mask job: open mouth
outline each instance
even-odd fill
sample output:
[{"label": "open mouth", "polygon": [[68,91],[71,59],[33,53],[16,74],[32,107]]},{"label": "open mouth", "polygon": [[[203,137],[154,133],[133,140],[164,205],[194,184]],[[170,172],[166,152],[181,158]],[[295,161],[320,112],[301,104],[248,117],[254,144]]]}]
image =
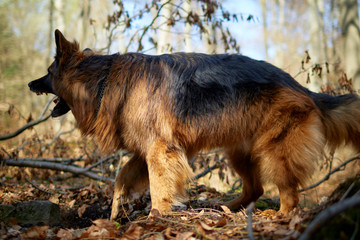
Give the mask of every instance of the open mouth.
[{"label": "open mouth", "polygon": [[44,92],[38,91],[36,93],[37,95],[41,95],[45,94],[48,95],[48,92]]},{"label": "open mouth", "polygon": [[[70,111],[70,108],[65,101],[65,100],[60,97],[58,97],[53,101],[55,104],[55,106],[51,113],[52,118],[61,116],[65,114],[69,111]],[[38,95],[42,95],[44,94],[48,95],[48,92],[36,91],[34,92]]]},{"label": "open mouth", "polygon": [[[48,95],[48,93],[54,94],[51,83],[49,83],[48,75],[45,75],[45,76],[39,79],[29,82],[28,87],[29,85],[30,90],[38,95],[42,95],[44,94]],[[58,117],[65,114],[69,111],[70,111],[70,108],[65,101],[65,100],[60,97],[59,97],[54,100],[55,106],[51,113],[52,118],[53,117]]]},{"label": "open mouth", "polygon": [[70,109],[65,100],[60,97],[56,98],[54,101],[55,105],[56,104],[54,108],[51,113],[51,116],[54,117],[58,117],[67,113]]}]

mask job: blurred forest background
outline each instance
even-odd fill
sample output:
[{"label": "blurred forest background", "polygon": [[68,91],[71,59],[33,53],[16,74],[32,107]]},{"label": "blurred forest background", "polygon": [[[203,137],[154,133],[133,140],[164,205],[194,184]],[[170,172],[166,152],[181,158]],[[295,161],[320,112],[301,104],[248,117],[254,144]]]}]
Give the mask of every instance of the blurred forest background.
[{"label": "blurred forest background", "polygon": [[[76,39],[82,48],[88,47],[104,54],[118,52],[142,52],[148,54],[157,54],[180,51],[214,53],[245,53],[250,56],[268,61],[290,73],[298,81],[312,90],[318,92],[322,91],[331,94],[338,94],[346,92],[360,92],[360,45],[359,6],[357,0],[309,0],[305,1],[287,0],[225,0],[221,1],[209,0],[84,0],[80,1],[62,0],[0,0],[0,135],[9,134],[37,118],[51,97],[37,96],[29,91],[27,83],[44,75],[54,55],[54,29],[60,29],[68,39]],[[85,154],[96,160],[99,156],[96,146],[91,140],[84,139],[74,127],[75,123],[70,113],[58,119],[51,119],[14,138],[1,142],[3,155],[21,157],[67,157],[76,158]],[[341,151],[342,160],[352,155],[351,151]],[[25,151],[26,147],[33,149]]]},{"label": "blurred forest background", "polygon": [[[68,40],[78,40],[82,49],[89,48],[104,54],[134,52],[157,54],[173,52],[238,53],[270,62],[288,72],[299,82],[313,91],[336,95],[351,92],[360,93],[360,45],[359,4],[356,0],[136,0],[0,0],[0,204],[11,204],[23,201],[47,200],[60,205],[67,218],[62,225],[67,228],[89,227],[96,218],[109,218],[113,191],[111,183],[119,169],[129,158],[129,153],[121,150],[109,156],[103,156],[92,139],[81,136],[71,113],[55,119],[48,118],[53,96],[37,96],[29,90],[27,83],[44,75],[55,54],[54,29],[60,29]],[[359,202],[359,156],[355,157],[351,149],[344,148],[320,161],[319,169],[309,183],[311,190],[302,189],[301,207],[305,210],[319,208],[313,212],[309,211],[286,221],[255,215],[255,233],[263,239],[286,237],[297,238],[307,225],[306,221],[331,204],[356,193]],[[180,236],[187,225],[188,237],[195,236],[206,238],[214,229],[203,222],[221,229],[212,236],[217,240],[219,236],[234,237],[246,237],[246,226],[252,226],[251,221],[244,212],[219,214],[208,207],[205,214],[198,202],[195,211],[166,220],[167,232],[162,225],[129,225],[142,213],[142,220],[147,224],[145,208],[150,201],[146,196],[144,202],[138,200],[120,221],[129,223],[116,230],[132,236],[137,232],[150,234],[161,232],[169,239],[175,236]],[[213,198],[217,202],[241,191],[241,181],[228,169],[221,151],[200,154],[189,162],[195,173],[195,184],[188,188],[189,198],[195,201]],[[350,227],[346,236],[359,236],[359,210],[354,217],[342,216],[324,232],[338,240],[344,229],[343,223]],[[275,187],[265,186],[265,197],[271,198],[270,204],[263,205],[262,209],[275,208],[273,199],[279,195]],[[18,225],[6,227],[0,222],[0,234],[10,234],[10,228],[20,234]],[[54,229],[54,234],[58,236],[70,232]],[[329,195],[337,186],[341,193]],[[339,184],[350,177],[355,177],[343,185]],[[7,167],[12,166],[30,166],[30,168]],[[179,221],[187,224],[172,226]],[[35,232],[47,232],[45,227]],[[248,225],[238,223],[250,221]],[[258,201],[256,208],[263,204]]]}]

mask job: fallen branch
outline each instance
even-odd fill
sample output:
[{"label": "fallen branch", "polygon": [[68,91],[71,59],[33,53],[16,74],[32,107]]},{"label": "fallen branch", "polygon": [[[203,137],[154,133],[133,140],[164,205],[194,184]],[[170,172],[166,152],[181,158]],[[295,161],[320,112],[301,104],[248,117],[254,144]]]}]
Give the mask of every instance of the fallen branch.
[{"label": "fallen branch", "polygon": [[65,165],[60,163],[52,162],[38,161],[40,160],[19,159],[17,160],[11,159],[3,159],[3,163],[9,166],[28,167],[46,169],[61,171],[69,172],[75,174],[86,176],[92,179],[101,181],[105,182],[105,181],[109,180],[114,183],[114,179],[108,177],[102,176],[90,171],[88,168],[84,168],[74,165]]},{"label": "fallen branch", "polygon": [[323,179],[316,183],[305,188],[298,190],[300,192],[306,191],[310,189],[314,188],[318,186],[322,183],[328,180],[332,174],[336,172],[341,171],[343,167],[344,167],[349,163],[356,160],[360,160],[360,155],[349,159],[341,164],[337,167],[328,173]]},{"label": "fallen branch", "polygon": [[351,208],[355,207],[360,206],[360,195],[354,195],[353,197],[346,199],[335,204],[322,211],[310,224],[304,232],[300,237],[299,240],[305,240],[310,239],[313,234],[319,229],[328,221],[335,216]]},{"label": "fallen branch", "polygon": [[42,112],[38,119],[33,121],[29,122],[14,132],[9,134],[1,135],[0,136],[0,141],[9,139],[17,136],[27,129],[32,127],[45,121],[50,118],[51,114],[51,113],[48,114],[44,116],[44,115],[46,111],[49,107],[54,98],[50,99],[52,100],[49,100],[42,111]]}]

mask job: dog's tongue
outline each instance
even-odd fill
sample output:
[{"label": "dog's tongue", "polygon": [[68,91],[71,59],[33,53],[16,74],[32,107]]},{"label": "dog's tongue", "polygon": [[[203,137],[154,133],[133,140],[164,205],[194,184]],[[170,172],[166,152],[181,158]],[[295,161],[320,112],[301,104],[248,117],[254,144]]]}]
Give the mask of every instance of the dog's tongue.
[{"label": "dog's tongue", "polygon": [[56,105],[53,110],[52,109],[51,115],[53,118],[58,117],[67,113],[70,109],[66,102],[61,98],[56,98],[54,101],[55,104],[56,102]]}]

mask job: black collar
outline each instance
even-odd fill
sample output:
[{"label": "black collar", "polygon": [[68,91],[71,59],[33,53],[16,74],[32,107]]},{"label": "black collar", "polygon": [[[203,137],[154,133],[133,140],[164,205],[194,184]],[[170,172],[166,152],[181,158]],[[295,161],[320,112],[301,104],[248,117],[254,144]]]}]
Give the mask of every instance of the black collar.
[{"label": "black collar", "polygon": [[100,109],[102,101],[103,96],[106,89],[106,86],[108,75],[107,73],[99,82],[98,85],[98,90],[99,88],[97,95],[98,100],[97,105],[95,112],[95,117],[97,117],[97,115]]}]

